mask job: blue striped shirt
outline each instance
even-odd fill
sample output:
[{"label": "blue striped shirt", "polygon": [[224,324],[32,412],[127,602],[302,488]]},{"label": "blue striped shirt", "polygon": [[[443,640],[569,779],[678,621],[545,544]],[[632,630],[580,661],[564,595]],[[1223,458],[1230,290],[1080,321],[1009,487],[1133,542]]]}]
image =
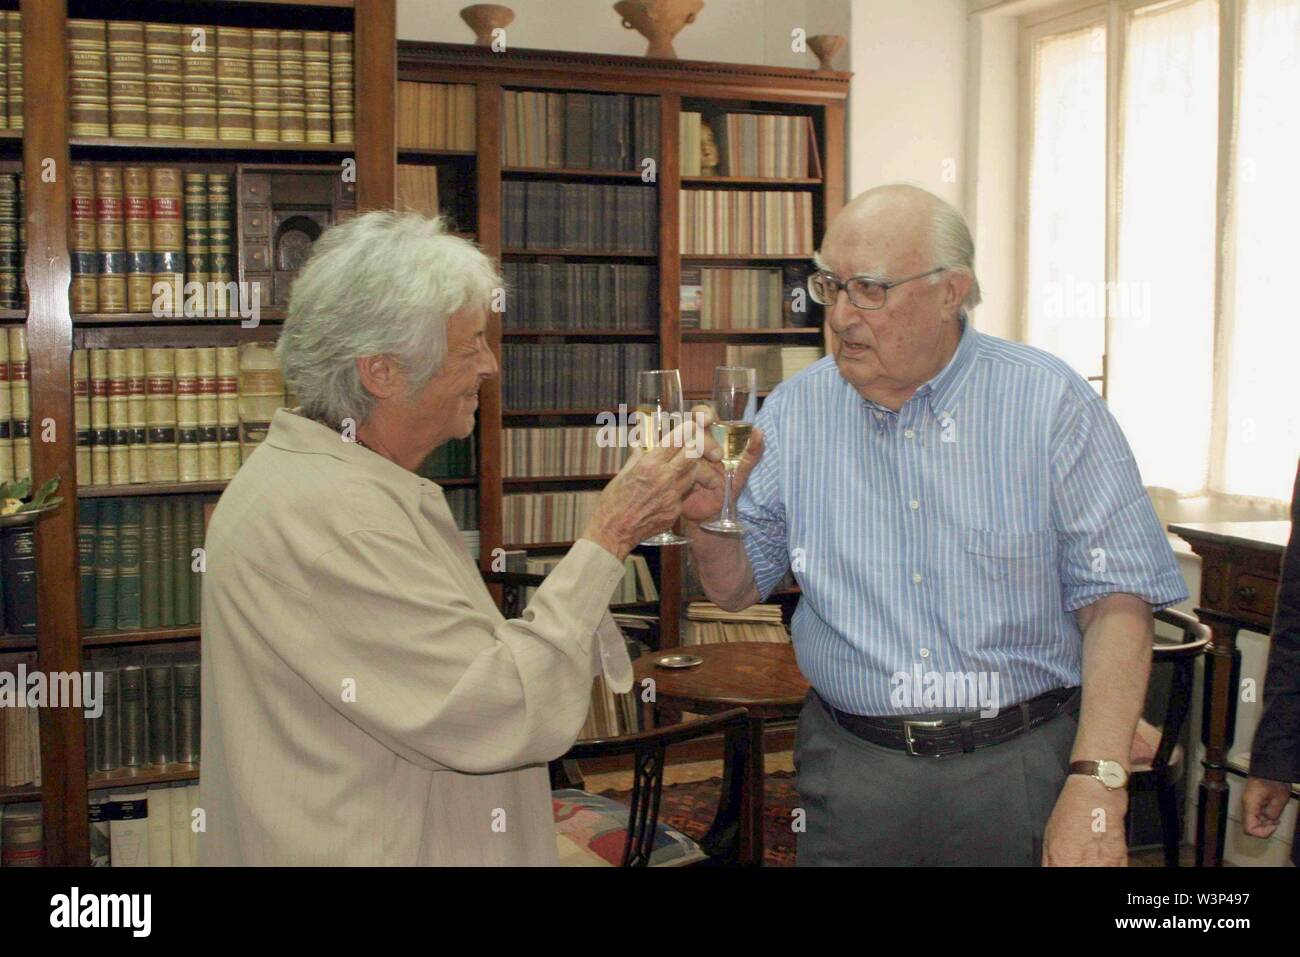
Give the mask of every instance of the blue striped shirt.
[{"label": "blue striped shirt", "polygon": [[916,675],[919,691],[921,674],[996,676],[1000,706],[1026,700],[1050,689],[1081,684],[1082,637],[1073,612],[1111,593],[1133,593],[1159,609],[1187,598],[1184,580],[1142,484],[1133,456],[1112,414],[1086,381],[1063,362],[1041,350],[978,333],[968,321],[948,365],[895,412],[859,396],[829,355],[774,389],[756,419],[766,437],[766,451],[738,500],[740,519],[748,528],[743,542],[764,600],[789,569],[803,591],[791,626],[798,664],[819,695],[839,709],[868,716],[943,709],[900,695],[900,675]]}]

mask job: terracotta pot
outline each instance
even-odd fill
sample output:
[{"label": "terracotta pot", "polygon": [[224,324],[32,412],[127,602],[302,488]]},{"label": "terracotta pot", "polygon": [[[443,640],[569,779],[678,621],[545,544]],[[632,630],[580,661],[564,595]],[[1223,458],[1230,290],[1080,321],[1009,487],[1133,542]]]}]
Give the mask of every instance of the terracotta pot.
[{"label": "terracotta pot", "polygon": [[704,5],[703,0],[619,0],[614,6],[615,11],[621,16],[624,28],[637,30],[650,42],[645,56],[653,58],[674,59],[678,58],[672,46],[673,38],[688,24],[693,22]]},{"label": "terracotta pot", "polygon": [[820,64],[819,70],[829,72],[834,71],[831,63],[836,54],[842,49],[846,42],[846,38],[841,35],[816,35],[808,38],[807,42],[809,47],[819,60]]},{"label": "terracotta pot", "polygon": [[493,39],[493,31],[498,28],[505,28],[515,19],[515,12],[507,6],[496,4],[474,4],[461,9],[460,14],[476,35],[476,44],[482,46],[490,46]]}]

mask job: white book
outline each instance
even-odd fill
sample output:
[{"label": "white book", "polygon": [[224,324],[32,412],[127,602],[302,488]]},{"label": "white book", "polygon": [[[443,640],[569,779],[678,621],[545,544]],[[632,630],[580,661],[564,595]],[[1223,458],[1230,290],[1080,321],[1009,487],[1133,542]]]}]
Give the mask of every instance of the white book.
[{"label": "white book", "polygon": [[118,791],[110,793],[110,803],[119,805],[111,811],[113,818],[110,822],[110,854],[112,867],[144,867],[149,865],[148,792],[144,790],[131,791]]},{"label": "white book", "polygon": [[188,786],[182,786],[170,789],[170,819],[171,865],[178,867],[189,867],[194,865],[190,840],[189,821],[189,807]]},{"label": "white book", "polygon": [[171,788],[167,785],[156,785],[148,787],[148,809],[149,867],[166,867],[172,865],[171,830]]}]

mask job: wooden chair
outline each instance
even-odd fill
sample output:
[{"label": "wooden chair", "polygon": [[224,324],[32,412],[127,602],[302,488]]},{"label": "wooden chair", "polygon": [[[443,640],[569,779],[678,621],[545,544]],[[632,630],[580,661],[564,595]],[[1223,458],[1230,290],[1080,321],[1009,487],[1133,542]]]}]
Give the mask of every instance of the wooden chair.
[{"label": "wooden chair", "polygon": [[[1156,791],[1166,866],[1178,867],[1182,826],[1177,804],[1176,785],[1183,773],[1184,751],[1179,742],[1192,702],[1195,662],[1209,643],[1211,630],[1191,615],[1170,609],[1154,612],[1155,619],[1178,627],[1183,633],[1180,643],[1157,639],[1153,645],[1153,665],[1170,664],[1173,670],[1172,680],[1163,708],[1163,717],[1159,726],[1140,720],[1132,748],[1129,788],[1131,794]],[[1132,815],[1126,819],[1131,826]]]}]

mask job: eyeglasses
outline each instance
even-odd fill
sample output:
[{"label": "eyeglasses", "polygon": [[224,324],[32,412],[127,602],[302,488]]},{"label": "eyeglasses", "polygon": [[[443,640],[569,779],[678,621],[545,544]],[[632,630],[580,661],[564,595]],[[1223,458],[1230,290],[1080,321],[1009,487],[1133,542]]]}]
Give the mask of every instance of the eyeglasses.
[{"label": "eyeglasses", "polygon": [[946,267],[938,267],[927,272],[888,282],[879,281],[864,275],[856,275],[843,282],[830,271],[820,270],[809,276],[807,284],[814,301],[825,306],[833,306],[841,289],[845,290],[852,305],[861,310],[877,310],[885,305],[887,291],[897,286],[944,271]]}]

